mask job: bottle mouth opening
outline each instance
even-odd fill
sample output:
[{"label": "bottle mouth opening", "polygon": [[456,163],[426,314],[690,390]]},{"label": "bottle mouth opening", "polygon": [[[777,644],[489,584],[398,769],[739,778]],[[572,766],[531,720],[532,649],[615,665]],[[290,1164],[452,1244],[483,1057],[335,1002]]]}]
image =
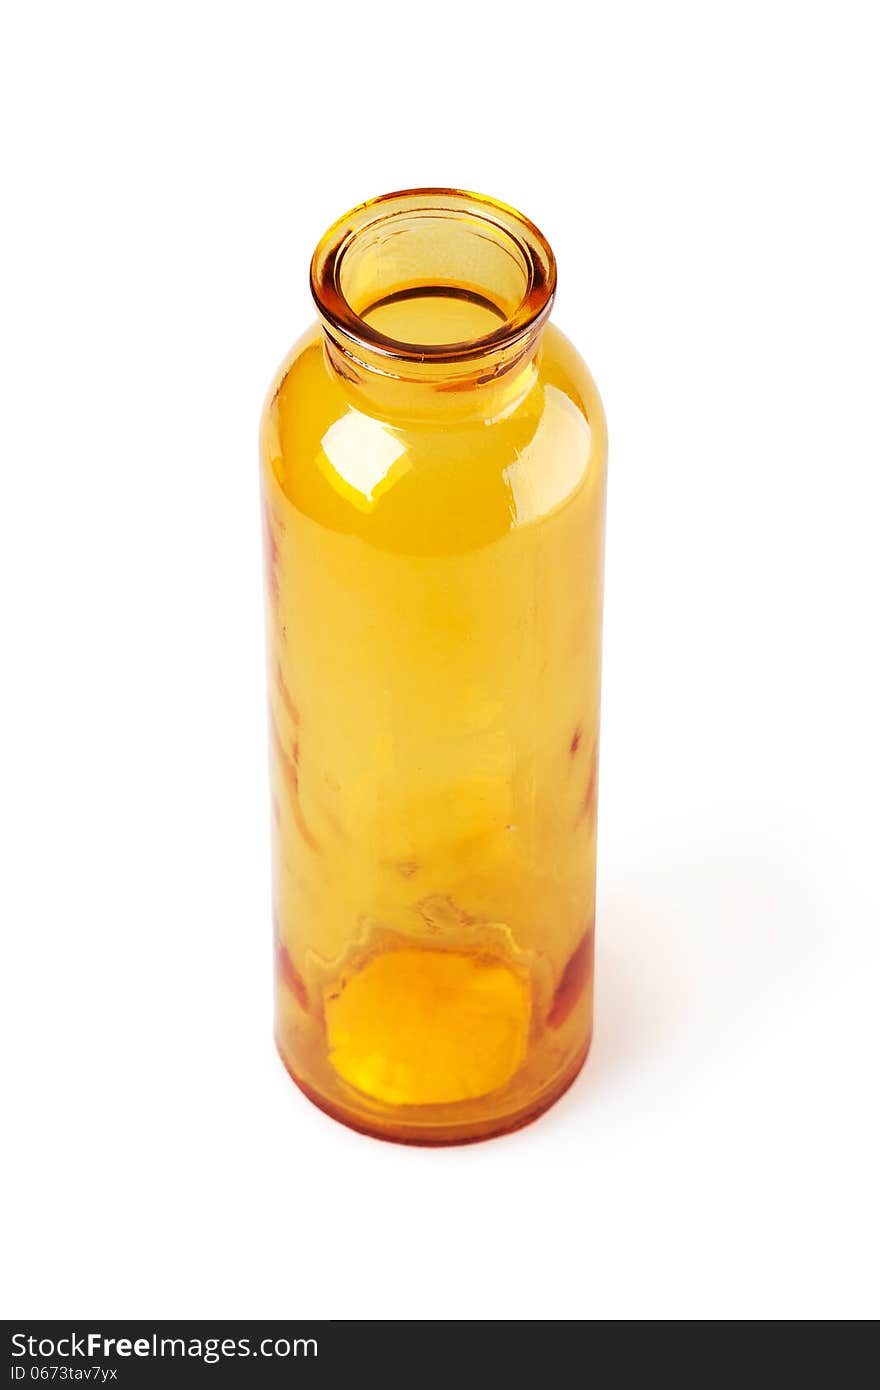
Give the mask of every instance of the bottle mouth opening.
[{"label": "bottle mouth opening", "polygon": [[429,188],[391,193],[362,204],[337,221],[319,242],[311,263],[311,290],[324,327],[345,353],[358,358],[371,354],[404,362],[450,363],[498,353],[535,333],[549,314],[557,280],[553,251],[540,231],[516,210],[488,197],[455,189]]}]

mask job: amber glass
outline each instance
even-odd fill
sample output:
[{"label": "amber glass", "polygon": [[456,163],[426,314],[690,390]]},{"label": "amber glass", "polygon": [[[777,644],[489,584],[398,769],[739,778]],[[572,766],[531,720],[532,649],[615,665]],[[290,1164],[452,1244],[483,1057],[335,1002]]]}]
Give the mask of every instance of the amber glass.
[{"label": "amber glass", "polygon": [[555,288],[555,262],[546,240],[530,222],[502,203],[453,190],[427,189],[389,195],[357,208],[333,226],[317,247],[310,276],[320,322],[298,342],[281,368],[264,411],[261,438],[269,633],[278,1048],[291,1076],[313,1101],[341,1121],[377,1136],[416,1143],[459,1143],[509,1130],[535,1117],[568,1087],[585,1059],[591,1039],[606,433],[601,403],[587,369],[568,341],[547,322]]}]

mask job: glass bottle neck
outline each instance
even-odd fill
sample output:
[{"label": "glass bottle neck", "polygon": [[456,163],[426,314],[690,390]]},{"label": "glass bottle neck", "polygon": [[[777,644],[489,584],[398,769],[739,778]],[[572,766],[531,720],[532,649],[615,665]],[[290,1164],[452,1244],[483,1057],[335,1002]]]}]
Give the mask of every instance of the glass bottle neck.
[{"label": "glass bottle neck", "polygon": [[411,420],[446,418],[492,420],[515,408],[536,381],[541,346],[542,330],[530,336],[518,349],[496,354],[492,361],[481,358],[470,361],[466,359],[452,367],[420,373],[408,365],[405,371],[395,370],[400,364],[380,358],[366,360],[336,340],[324,325],[323,336],[326,362],[355,406],[388,421],[397,418]]},{"label": "glass bottle neck", "polygon": [[504,204],[455,190],[431,189],[388,195],[356,209],[331,228],[317,248],[312,264],[312,289],[321,320],[328,364],[361,407],[385,417],[434,418],[451,414],[492,418],[506,410],[527,391],[535,378],[542,331],[550,310],[555,284],[555,260],[545,240],[532,224]]}]

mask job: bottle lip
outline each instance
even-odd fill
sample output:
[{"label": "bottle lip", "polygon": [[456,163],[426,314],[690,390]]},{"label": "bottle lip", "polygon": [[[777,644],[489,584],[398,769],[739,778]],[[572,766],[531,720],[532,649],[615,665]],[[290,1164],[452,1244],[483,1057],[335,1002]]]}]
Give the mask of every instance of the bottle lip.
[{"label": "bottle lip", "polygon": [[[549,316],[556,288],[556,261],[551,247],[539,229],[516,209],[488,196],[454,188],[432,187],[403,190],[382,195],[359,205],[337,220],[322,237],[312,257],[310,273],[311,290],[321,321],[343,348],[356,356],[374,354],[406,363],[443,364],[478,358],[514,347],[524,336],[533,335]],[[386,223],[392,232],[394,220],[424,216],[455,218],[471,224],[476,234],[512,243],[523,270],[523,293],[518,303],[491,333],[458,342],[418,343],[388,337],[369,324],[350,303],[343,290],[342,273],[347,256],[366,232]]]}]

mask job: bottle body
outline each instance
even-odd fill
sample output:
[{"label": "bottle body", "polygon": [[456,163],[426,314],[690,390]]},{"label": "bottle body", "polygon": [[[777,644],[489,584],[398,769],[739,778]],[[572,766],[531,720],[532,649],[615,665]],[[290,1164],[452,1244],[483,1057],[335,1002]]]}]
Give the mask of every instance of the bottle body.
[{"label": "bottle body", "polygon": [[305,336],[282,369],[262,419],[262,469],[268,593],[277,1041],[283,1059],[298,1085],[333,1115],[372,1134],[416,1143],[462,1142],[516,1127],[547,1107],[578,1073],[591,1037],[603,548],[606,444],[602,408],[589,374],[563,336],[547,326],[509,398],[478,401],[476,410],[407,411],[405,388],[384,416],[335,368],[321,330]]}]

